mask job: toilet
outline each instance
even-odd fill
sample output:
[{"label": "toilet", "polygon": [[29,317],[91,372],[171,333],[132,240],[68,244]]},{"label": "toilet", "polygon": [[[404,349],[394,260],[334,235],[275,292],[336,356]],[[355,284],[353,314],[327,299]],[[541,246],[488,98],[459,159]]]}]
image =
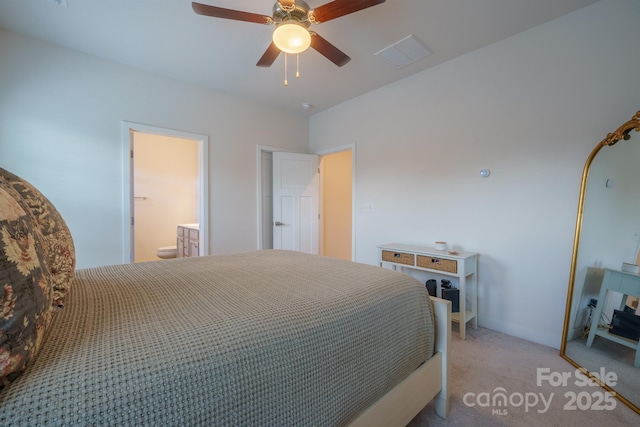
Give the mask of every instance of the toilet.
[{"label": "toilet", "polygon": [[162,259],[165,259],[176,258],[177,254],[177,246],[164,246],[166,247],[161,247],[157,249],[157,256]]}]

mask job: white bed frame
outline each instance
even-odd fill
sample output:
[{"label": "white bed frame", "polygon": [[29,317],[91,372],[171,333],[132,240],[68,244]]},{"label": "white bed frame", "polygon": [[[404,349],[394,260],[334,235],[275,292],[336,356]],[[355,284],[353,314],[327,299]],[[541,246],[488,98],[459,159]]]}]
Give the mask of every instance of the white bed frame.
[{"label": "white bed frame", "polygon": [[359,416],[350,426],[355,427],[375,427],[406,426],[431,400],[435,399],[436,414],[445,419],[449,413],[449,395],[448,384],[449,380],[448,355],[451,344],[451,302],[439,298],[431,297],[434,304],[436,334],[435,339],[435,350],[436,354]]}]

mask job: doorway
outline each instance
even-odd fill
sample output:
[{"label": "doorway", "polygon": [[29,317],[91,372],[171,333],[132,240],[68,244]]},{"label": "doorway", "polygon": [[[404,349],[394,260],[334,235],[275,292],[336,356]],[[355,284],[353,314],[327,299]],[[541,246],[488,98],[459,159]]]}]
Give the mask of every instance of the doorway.
[{"label": "doorway", "polygon": [[197,141],[161,135],[142,133],[135,131],[132,136],[134,151],[133,161],[134,167],[133,177],[134,183],[134,193],[133,262],[140,262],[158,260],[157,252],[159,248],[176,246],[177,235],[176,230],[177,224],[200,224],[199,213],[198,152]]},{"label": "doorway", "polygon": [[125,155],[124,176],[124,188],[123,253],[124,263],[157,260],[157,248],[176,245],[178,224],[199,225],[199,255],[208,254],[208,198],[207,181],[208,157],[207,153],[208,137],[201,135],[127,122],[123,122],[123,149]]},{"label": "doorway", "polygon": [[353,259],[352,237],[353,221],[353,184],[352,170],[353,154],[351,149],[323,155],[320,159],[320,198],[321,202],[320,217],[320,253],[327,256],[349,260]]},{"label": "doorway", "polygon": [[[355,182],[355,143],[328,150],[318,153],[320,165],[320,214],[319,231],[320,255],[336,257],[355,261],[355,212],[354,208]],[[257,204],[258,208],[257,221],[257,249],[273,249],[273,184],[272,153],[278,151],[285,151],[279,148],[259,145],[256,152],[257,182]]]}]

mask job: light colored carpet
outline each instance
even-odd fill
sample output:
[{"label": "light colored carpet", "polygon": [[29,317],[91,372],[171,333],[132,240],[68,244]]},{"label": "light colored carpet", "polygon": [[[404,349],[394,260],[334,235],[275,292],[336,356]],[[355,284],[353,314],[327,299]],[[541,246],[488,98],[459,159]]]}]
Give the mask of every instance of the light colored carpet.
[{"label": "light colored carpet", "polygon": [[591,347],[586,347],[586,338],[578,338],[567,343],[566,354],[575,361],[586,368],[593,371],[597,371],[603,366],[607,366],[611,371],[616,373],[620,379],[615,388],[616,392],[636,402],[640,401],[640,369],[633,366],[635,355],[635,351],[630,348],[621,345],[601,337],[596,337]]},{"label": "light colored carpet", "polygon": [[[450,387],[451,395],[449,417],[445,420],[438,418],[432,402],[409,423],[410,427],[453,426],[586,426],[600,426],[605,425],[628,426],[640,425],[640,416],[617,399],[609,402],[603,400],[605,391],[598,386],[581,385],[581,378],[575,376],[575,368],[559,356],[558,350],[483,328],[467,329],[466,340],[459,340],[458,327],[455,323],[452,327],[452,339]],[[562,375],[567,376],[566,386],[552,386],[549,381],[542,381],[541,386],[537,384],[538,368],[547,369],[551,377]],[[500,401],[491,402],[501,391],[507,395],[506,406],[499,406]],[[602,407],[615,407],[611,410],[605,409],[592,409],[599,399]],[[572,404],[571,395],[576,395],[580,399]],[[526,408],[526,399],[532,404]],[[549,403],[546,407],[542,399]],[[564,406],[575,407],[570,410]]]}]

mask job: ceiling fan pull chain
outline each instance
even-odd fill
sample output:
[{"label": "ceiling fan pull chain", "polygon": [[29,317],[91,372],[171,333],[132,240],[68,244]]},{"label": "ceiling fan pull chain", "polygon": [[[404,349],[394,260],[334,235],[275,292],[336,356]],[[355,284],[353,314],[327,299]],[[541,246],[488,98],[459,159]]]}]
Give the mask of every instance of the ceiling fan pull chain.
[{"label": "ceiling fan pull chain", "polygon": [[288,86],[287,73],[287,58],[288,56],[286,52],[284,55],[284,73],[285,77],[284,82],[284,86]]},{"label": "ceiling fan pull chain", "polygon": [[299,54],[296,54],[296,77],[298,80],[300,76],[299,69]]}]

